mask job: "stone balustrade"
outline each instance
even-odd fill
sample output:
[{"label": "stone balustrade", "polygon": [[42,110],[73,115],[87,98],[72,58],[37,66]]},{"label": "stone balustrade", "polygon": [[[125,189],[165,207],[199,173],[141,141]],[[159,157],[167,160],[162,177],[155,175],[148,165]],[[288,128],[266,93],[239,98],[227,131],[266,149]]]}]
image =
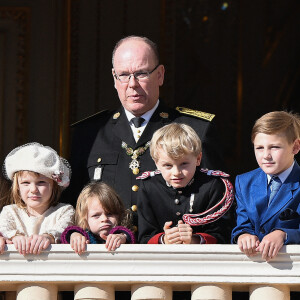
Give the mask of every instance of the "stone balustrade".
[{"label": "stone balustrade", "polygon": [[0,255],[0,291],[5,291],[6,300],[16,299],[21,300],[52,300],[57,299],[58,291],[74,291],[74,299],[85,299],[110,300],[115,299],[115,291],[131,291],[131,300],[162,299],[171,300],[173,291],[191,291],[191,300],[215,299],[231,300],[233,291],[249,291],[250,300],[281,300],[290,299],[290,291],[300,291],[300,245],[290,245],[283,247],[277,258],[267,263],[258,256],[250,258],[241,253],[236,245],[123,245],[114,252],[108,252],[103,245],[87,245],[87,252],[80,256],[74,253],[69,245],[52,245],[48,250],[37,256],[31,255],[22,256],[15,249],[13,245],[7,245],[7,249],[4,254]]}]

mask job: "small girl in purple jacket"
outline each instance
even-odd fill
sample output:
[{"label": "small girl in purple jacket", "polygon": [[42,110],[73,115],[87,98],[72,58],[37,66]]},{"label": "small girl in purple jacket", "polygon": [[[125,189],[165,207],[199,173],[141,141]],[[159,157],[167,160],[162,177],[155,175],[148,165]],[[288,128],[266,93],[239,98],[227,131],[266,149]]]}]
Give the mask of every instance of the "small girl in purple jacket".
[{"label": "small girl in purple jacket", "polygon": [[78,226],[70,226],[62,233],[61,242],[65,244],[70,243],[72,248],[76,253],[80,254],[84,252],[88,243],[95,244],[105,244],[108,251],[113,251],[122,244],[129,243],[135,243],[134,234],[129,230],[131,223],[129,214],[125,209],[121,200],[114,190],[108,185],[102,182],[93,182],[84,187],[78,198],[76,207],[75,222]]}]

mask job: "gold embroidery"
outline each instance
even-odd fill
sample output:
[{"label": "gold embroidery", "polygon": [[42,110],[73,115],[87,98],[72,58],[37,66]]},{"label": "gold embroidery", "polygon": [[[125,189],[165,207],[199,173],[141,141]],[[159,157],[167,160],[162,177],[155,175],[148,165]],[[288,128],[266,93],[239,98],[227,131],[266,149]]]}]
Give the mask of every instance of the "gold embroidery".
[{"label": "gold embroidery", "polygon": [[160,114],[160,118],[161,117],[165,119],[169,117],[169,114],[164,112],[161,112]]},{"label": "gold embroidery", "polygon": [[204,119],[208,121],[212,121],[215,116],[216,115],[204,112],[191,109],[183,107],[175,107],[177,108],[175,109],[181,113],[188,115],[194,116],[199,118]]},{"label": "gold embroidery", "polygon": [[120,112],[118,112],[113,115],[113,119],[118,119],[120,115]]}]

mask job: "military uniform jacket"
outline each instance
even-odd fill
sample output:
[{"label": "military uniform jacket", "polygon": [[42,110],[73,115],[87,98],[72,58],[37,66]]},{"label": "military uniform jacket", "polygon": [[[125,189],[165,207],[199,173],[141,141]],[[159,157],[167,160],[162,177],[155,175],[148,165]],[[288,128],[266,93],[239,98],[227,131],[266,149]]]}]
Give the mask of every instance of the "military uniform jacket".
[{"label": "military uniform jacket", "polygon": [[[178,222],[184,214],[190,214],[190,199],[192,192],[195,196],[193,206],[193,214],[204,212],[218,203],[223,196],[225,189],[224,182],[218,177],[210,176],[197,169],[192,184],[188,185],[184,188],[175,190],[172,186],[168,186],[163,178],[160,174],[142,180],[138,194],[138,211],[139,243],[146,243],[155,236],[163,232],[163,228],[166,221],[173,221],[172,226],[176,226]],[[222,217],[211,223],[199,226],[193,226],[193,233],[202,233],[214,237],[214,243],[230,243],[230,237],[232,226],[231,210]]]},{"label": "military uniform jacket", "polygon": [[185,123],[195,129],[202,141],[203,145],[203,162],[202,166],[209,168],[214,168],[221,169],[222,160],[217,139],[217,134],[213,122],[196,117],[185,115],[174,109],[166,107],[161,102],[152,116],[138,142],[135,142],[128,120],[122,107],[119,110],[112,112],[105,111],[78,123],[74,127],[71,154],[70,160],[72,168],[72,173],[71,184],[63,197],[64,200],[75,205],[78,195],[85,184],[94,179],[95,170],[101,170],[101,178],[96,180],[101,180],[112,186],[117,191],[124,203],[126,208],[132,208],[136,211],[137,197],[137,193],[139,182],[135,178],[146,170],[154,170],[155,166],[148,149],[144,154],[138,157],[140,163],[139,174],[135,175],[129,167],[131,158],[122,147],[122,141],[134,150],[144,146],[151,139],[154,132],[163,126],[172,122]]}]

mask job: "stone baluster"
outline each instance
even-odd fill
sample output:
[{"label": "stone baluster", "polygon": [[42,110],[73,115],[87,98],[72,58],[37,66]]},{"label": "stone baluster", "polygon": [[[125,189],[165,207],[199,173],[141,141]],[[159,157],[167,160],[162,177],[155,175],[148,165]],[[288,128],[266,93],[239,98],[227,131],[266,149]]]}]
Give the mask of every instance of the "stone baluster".
[{"label": "stone baluster", "polygon": [[289,300],[290,298],[290,290],[288,286],[286,284],[285,286],[281,285],[252,285],[254,286],[250,286],[250,291],[249,289],[250,295],[250,300],[262,300],[260,299],[269,300]]},{"label": "stone baluster", "polygon": [[57,300],[57,295],[58,289],[57,291],[57,286],[52,284],[38,284],[26,283],[28,284],[23,284],[18,286],[17,291],[17,300],[33,300],[37,299],[50,300]]},{"label": "stone baluster", "polygon": [[112,285],[100,284],[93,284],[85,283],[83,284],[79,284],[75,286],[74,293],[74,300],[88,299],[90,300],[94,299],[101,300],[115,300],[115,291],[113,286]]},{"label": "stone baluster", "polygon": [[191,291],[192,291],[192,295],[191,299],[194,300],[211,300],[209,299],[218,300],[231,300],[232,298],[232,289],[230,286],[226,285],[221,285],[206,284],[202,285],[193,285]]},{"label": "stone baluster", "polygon": [[149,299],[158,300],[172,300],[172,290],[171,286],[167,285],[159,284],[137,284],[132,286],[131,291],[132,295],[131,300],[145,300]]}]

